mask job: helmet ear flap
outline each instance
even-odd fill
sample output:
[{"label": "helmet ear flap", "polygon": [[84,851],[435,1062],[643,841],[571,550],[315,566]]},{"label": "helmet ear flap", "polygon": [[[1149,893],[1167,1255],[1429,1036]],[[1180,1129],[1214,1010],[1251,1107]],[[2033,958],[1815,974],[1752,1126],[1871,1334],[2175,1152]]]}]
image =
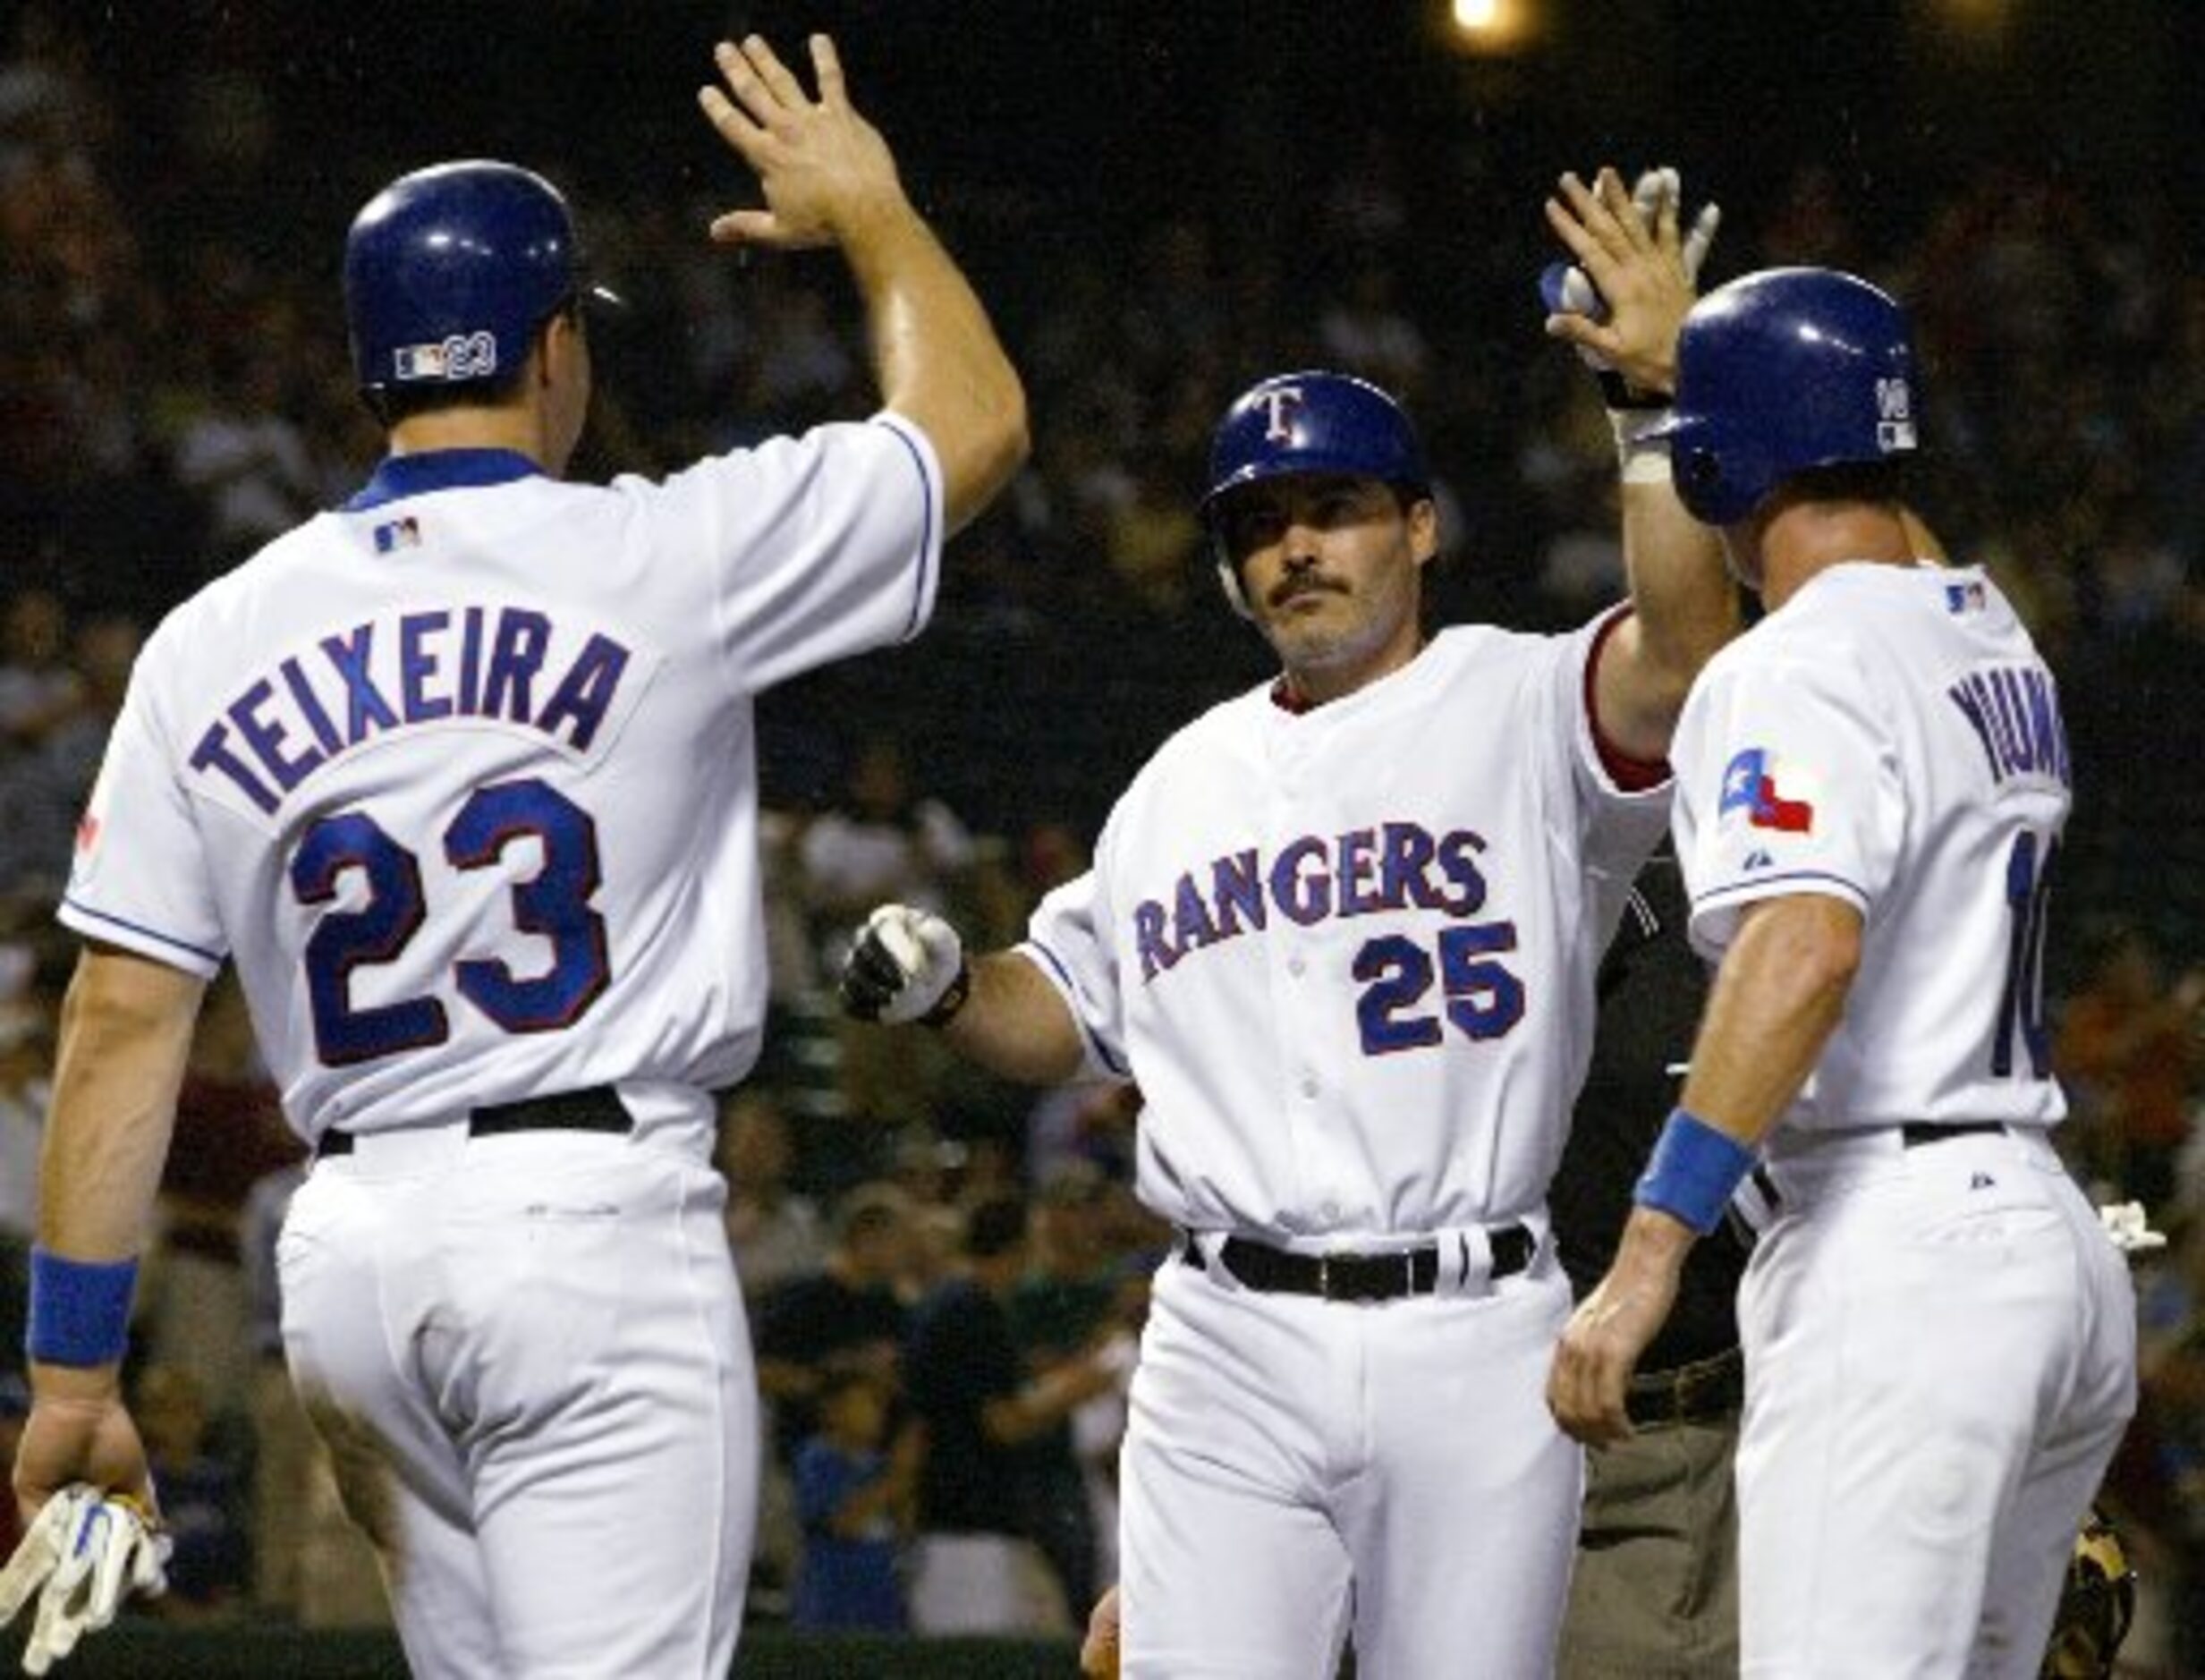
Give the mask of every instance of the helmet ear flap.
[{"label": "helmet ear flap", "polygon": [[1241,617],[1252,622],[1254,615],[1237,570],[1220,541],[1215,545],[1217,573],[1223,593],[1234,613]]}]

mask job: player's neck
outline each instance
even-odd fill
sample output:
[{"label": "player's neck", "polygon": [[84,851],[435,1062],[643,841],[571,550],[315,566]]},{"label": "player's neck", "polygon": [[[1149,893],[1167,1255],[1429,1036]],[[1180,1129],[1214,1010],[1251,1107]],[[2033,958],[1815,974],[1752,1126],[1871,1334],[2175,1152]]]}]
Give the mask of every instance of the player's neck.
[{"label": "player's neck", "polygon": [[1897,505],[1854,501],[1800,501],[1785,505],[1769,518],[1759,536],[1762,598],[1768,610],[1776,610],[1820,573],[1840,564],[1866,563],[1911,566],[1919,564],[1915,543]]},{"label": "player's neck", "polygon": [[520,453],[556,476],[564,463],[554,460],[543,417],[531,406],[517,404],[473,405],[426,412],[403,419],[389,430],[388,440],[391,454],[403,455],[454,449],[503,449]]}]

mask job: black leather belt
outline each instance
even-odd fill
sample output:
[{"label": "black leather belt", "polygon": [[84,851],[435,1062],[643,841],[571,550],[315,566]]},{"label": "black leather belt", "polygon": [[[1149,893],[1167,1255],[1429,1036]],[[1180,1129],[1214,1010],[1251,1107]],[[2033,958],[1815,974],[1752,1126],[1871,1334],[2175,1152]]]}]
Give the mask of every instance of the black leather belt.
[{"label": "black leather belt", "polygon": [[[1304,1294],[1332,1301],[1371,1302],[1434,1293],[1440,1275],[1441,1257],[1438,1244],[1378,1255],[1346,1252],[1315,1254],[1293,1252],[1241,1236],[1230,1236],[1219,1246],[1217,1258],[1226,1271],[1243,1286],[1259,1292]],[[1495,1228],[1488,1235],[1492,1260],[1488,1277],[1495,1281],[1527,1269],[1536,1252],[1537,1240],[1527,1227],[1518,1224]],[[1199,1269],[1208,1263],[1191,1233],[1182,1242],[1183,1259]]]},{"label": "black leather belt", "polygon": [[1922,1123],[1904,1123],[1900,1128],[1904,1148],[1909,1149],[1934,1143],[1954,1137],[1968,1135],[2004,1134],[2009,1130],[2005,1124],[1995,1122],[1971,1122],[1949,1124]]},{"label": "black leather belt", "polygon": [[1713,1421],[1736,1415],[1743,1404],[1743,1362],[1741,1351],[1734,1348],[1708,1358],[1664,1370],[1641,1373],[1633,1378],[1627,1388],[1625,1408],[1630,1421],[1636,1429]]},{"label": "black leather belt", "polygon": [[[633,1131],[634,1120],[620,1101],[613,1086],[603,1085],[471,1109],[467,1124],[471,1138],[537,1131],[572,1131],[622,1134]],[[315,1150],[316,1159],[352,1155],[357,1143],[354,1134],[333,1128],[323,1132]]]}]

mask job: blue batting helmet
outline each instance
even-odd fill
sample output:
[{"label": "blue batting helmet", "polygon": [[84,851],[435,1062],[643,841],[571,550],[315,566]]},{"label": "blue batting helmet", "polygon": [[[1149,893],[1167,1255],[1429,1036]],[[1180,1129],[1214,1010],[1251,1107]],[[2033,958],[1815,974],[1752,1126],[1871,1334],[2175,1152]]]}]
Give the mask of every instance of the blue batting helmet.
[{"label": "blue batting helmet", "polygon": [[1214,433],[1209,487],[1201,506],[1206,519],[1214,514],[1218,499],[1240,486],[1280,475],[1318,473],[1373,478],[1427,492],[1430,483],[1420,444],[1408,418],[1390,396],[1362,379],[1337,373],[1315,370],[1274,376],[1253,386],[1234,403]]},{"label": "blue batting helmet", "polygon": [[372,397],[407,388],[455,386],[487,382],[518,370],[540,325],[582,291],[576,237],[565,199],[546,179],[526,169],[493,160],[467,160],[420,169],[394,181],[361,209],[351,226],[345,249],[344,285],[355,374],[360,389]]},{"label": "blue batting helmet", "polygon": [[1687,511],[1702,522],[1721,527],[1744,518],[1787,477],[1811,469],[1851,463],[1878,463],[1917,452],[1919,420],[1916,366],[1907,317],[1890,295],[1856,276],[1831,269],[1796,267],[1751,273],[1702,297],[1687,317],[1679,337],[1675,412],[1651,434],[1668,437],[1676,490]]},{"label": "blue batting helmet", "polygon": [[1217,514],[1223,497],[1242,486],[1291,474],[1336,474],[1375,479],[1429,495],[1430,480],[1418,438],[1405,413],[1391,397],[1367,381],[1336,372],[1310,370],[1266,378],[1236,398],[1216,429],[1211,447],[1209,485],[1200,512],[1212,534],[1220,583],[1233,608],[1243,616],[1252,616],[1231,556],[1225,550]]}]

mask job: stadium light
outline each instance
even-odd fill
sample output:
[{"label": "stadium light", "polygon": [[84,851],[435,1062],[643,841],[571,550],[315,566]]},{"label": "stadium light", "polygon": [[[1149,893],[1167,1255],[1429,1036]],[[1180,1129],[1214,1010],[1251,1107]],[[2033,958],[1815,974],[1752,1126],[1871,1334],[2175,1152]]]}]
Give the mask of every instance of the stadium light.
[{"label": "stadium light", "polygon": [[1459,49],[1471,54],[1488,55],[1511,53],[1527,45],[1537,31],[1539,19],[1536,0],[1449,0],[1447,15],[1451,37]]}]

